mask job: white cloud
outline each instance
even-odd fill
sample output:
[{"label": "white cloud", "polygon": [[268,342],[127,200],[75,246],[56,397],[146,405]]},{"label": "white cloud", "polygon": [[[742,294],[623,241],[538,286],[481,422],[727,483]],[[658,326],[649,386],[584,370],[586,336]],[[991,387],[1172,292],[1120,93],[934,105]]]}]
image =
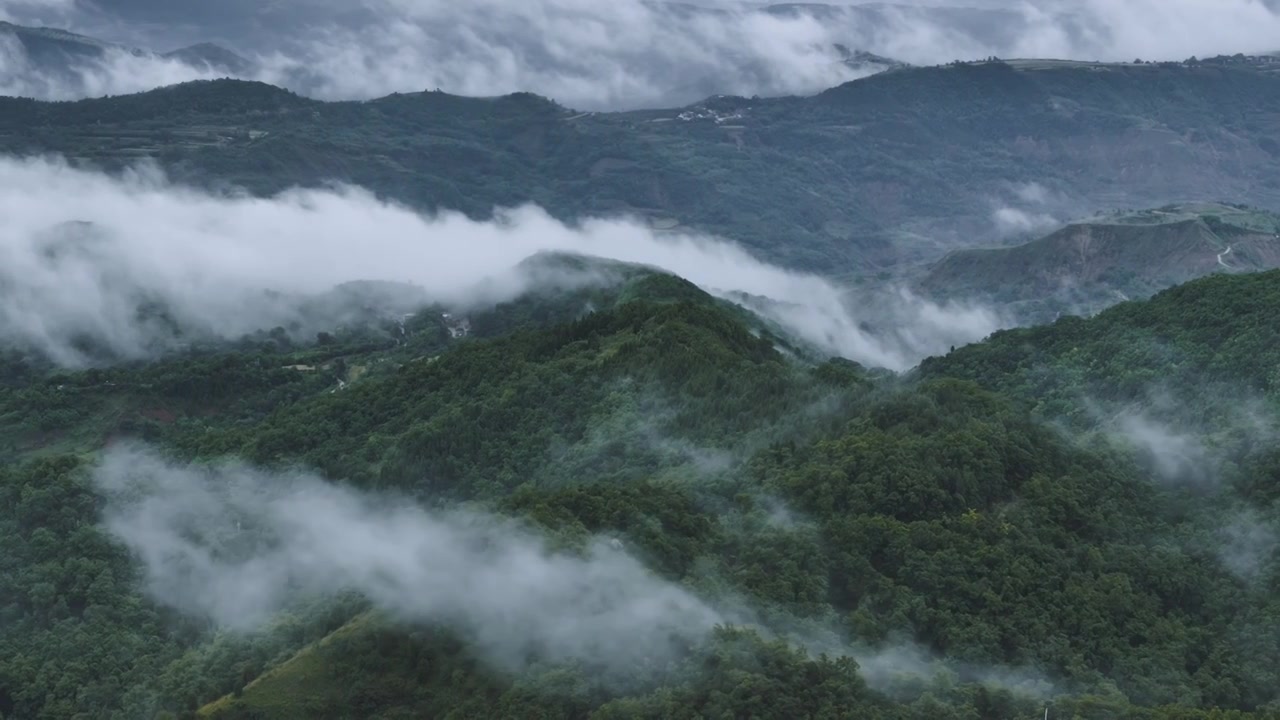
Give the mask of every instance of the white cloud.
[{"label": "white cloud", "polygon": [[[987,57],[1048,57],[1089,60],[1183,59],[1191,55],[1280,50],[1280,15],[1259,0],[1029,0],[980,11],[903,5],[803,7],[787,12],[762,12],[740,5],[724,5],[714,12],[639,0],[474,0],[366,0],[358,5],[293,0],[269,4],[239,3],[220,15],[194,10],[172,29],[188,42],[193,28],[208,27],[259,60],[262,70],[254,76],[327,99],[356,99],[435,88],[471,96],[531,91],[583,109],[609,109],[689,103],[711,94],[771,95],[812,93],[867,73],[842,64],[836,43],[921,65]],[[118,55],[84,70],[99,75],[94,82],[51,85],[47,77],[8,83],[43,96],[129,92],[154,79],[175,80],[174,68],[140,71],[138,63]],[[65,16],[75,30],[130,34],[157,12],[151,5],[131,10],[118,3],[126,20],[100,14]],[[160,30],[151,40],[165,48],[178,43]],[[165,19],[185,16],[166,8]],[[191,78],[208,74],[189,69]]]},{"label": "white cloud", "polygon": [[1058,0],[1055,6],[1059,11],[1074,12],[1086,19],[1087,32],[1082,48],[1066,45],[1065,52],[1078,55],[1087,48],[1098,58],[1111,60],[1152,59],[1183,59],[1192,55],[1204,56],[1242,52],[1264,52],[1280,50],[1280,16],[1274,4],[1261,0],[1084,0],[1078,4],[1074,1]]},{"label": "white cloud", "polygon": [[1037,671],[1000,666],[979,666],[961,663],[950,663],[921,647],[910,642],[873,650],[867,649],[851,653],[860,666],[860,673],[872,687],[893,696],[905,699],[917,697],[932,685],[954,686],[959,681],[975,683],[988,687],[1002,689],[1023,697],[1050,698],[1058,691],[1045,675]]},{"label": "white cloud", "polygon": [[543,537],[509,520],[477,512],[428,510],[398,497],[373,495],[332,485],[305,474],[270,474],[232,463],[209,467],[173,465],[144,448],[118,447],[108,451],[93,477],[107,498],[104,526],[142,561],[148,593],[160,603],[238,631],[254,628],[301,598],[356,589],[380,609],[408,622],[442,623],[466,638],[481,655],[500,668],[517,671],[533,657],[555,661],[579,661],[614,673],[670,659],[680,643],[696,642],[726,618],[681,586],[655,576],[614,544],[597,538],[580,554],[551,550]]},{"label": "white cloud", "polygon": [[1255,510],[1246,510],[1237,513],[1219,528],[1217,534],[1219,558],[1231,572],[1246,580],[1255,580],[1274,564],[1277,552],[1280,548],[1280,534],[1276,523]]},{"label": "white cloud", "polygon": [[1062,226],[1065,219],[1087,211],[1081,203],[1038,182],[1011,183],[998,193],[1001,197],[993,197],[991,219],[997,236],[1004,237],[1044,234]]},{"label": "white cloud", "polygon": [[1024,210],[1014,207],[1005,206],[996,209],[991,216],[1000,235],[1006,235],[1023,234],[1048,230],[1058,226],[1062,223],[1050,214]]},{"label": "white cloud", "polygon": [[[385,20],[357,31],[337,32],[302,44],[304,58],[324,78],[316,92],[327,97],[382,91],[390,87],[437,87],[470,95],[531,90],[583,108],[651,105],[672,98],[672,77],[696,84],[702,93],[751,94],[808,93],[854,77],[831,49],[838,43],[922,65],[989,56],[1129,60],[1139,55],[1149,59],[1181,59],[1193,55],[1269,50],[1280,35],[1280,16],[1257,0],[1029,0],[979,15],[907,5],[814,8],[810,11],[761,13],[730,5],[715,14],[674,11],[671,6],[634,0],[603,3],[584,0],[481,0],[462,4],[445,0],[385,0],[371,4]],[[380,82],[360,68],[377,68],[384,81]]]},{"label": "white cloud", "polygon": [[1219,482],[1209,452],[1198,435],[1187,432],[1180,432],[1142,413],[1131,411],[1117,418],[1116,430],[1149,460],[1159,475],[1166,480],[1184,482],[1192,485],[1209,486]]},{"label": "white cloud", "polygon": [[[182,327],[229,338],[289,321],[296,311],[289,296],[320,293],[355,279],[417,284],[433,300],[454,304],[498,301],[522,293],[533,279],[514,273],[523,260],[539,252],[562,251],[660,267],[721,295],[747,293],[775,300],[761,310],[799,338],[827,351],[869,364],[903,371],[928,354],[987,335],[999,325],[995,317],[976,309],[939,306],[904,294],[880,317],[881,331],[871,333],[839,288],[820,278],[767,265],[730,242],[694,235],[660,234],[627,219],[593,219],[568,227],[534,206],[502,211],[493,222],[476,222],[454,212],[429,217],[381,200],[358,188],[292,191],[273,198],[212,194],[171,184],[157,172],[143,168],[119,177],[75,169],[57,160],[0,160],[0,215],[6,219],[0,238],[0,340],[37,347],[66,365],[84,362],[76,341],[90,339],[128,357],[147,354],[156,338],[154,327],[138,319],[138,306],[160,302]],[[283,293],[284,300],[263,294],[267,290]]]},{"label": "white cloud", "polygon": [[1018,198],[1026,203],[1036,205],[1043,205],[1050,202],[1052,194],[1047,188],[1039,183],[1033,182],[1019,184],[1015,186],[1014,191]]},{"label": "white cloud", "polygon": [[100,58],[76,60],[72,66],[60,71],[52,71],[32,63],[21,43],[15,36],[0,31],[0,95],[55,100],[69,100],[144,92],[155,88],[198,79],[213,79],[226,75],[207,68],[196,68],[176,60],[147,55],[136,55],[120,48],[108,48]]},{"label": "white cloud", "polygon": [[0,20],[21,20],[26,18],[28,13],[38,13],[42,14],[55,13],[64,13],[75,9],[76,0],[0,0]]},{"label": "white cloud", "polygon": [[[1052,694],[1054,688],[1042,674],[1030,670],[951,663],[911,643],[876,649],[849,646],[833,629],[769,612],[774,628],[762,626],[760,617],[734,597],[703,598],[679,584],[654,575],[612,538],[595,537],[579,550],[553,549],[544,535],[514,520],[471,510],[430,510],[405,497],[361,491],[333,484],[304,472],[266,472],[231,460],[211,465],[174,463],[142,445],[118,445],[108,450],[94,470],[93,481],[104,497],[103,527],[140,561],[145,592],[158,603],[233,631],[251,631],[296,603],[345,591],[358,591],[378,609],[404,622],[440,624],[461,635],[477,653],[497,668],[517,673],[535,661],[581,662],[605,681],[623,679],[638,669],[660,670],[686,647],[707,637],[719,625],[749,626],[767,637],[783,637],[814,655],[855,657],[867,682],[884,692],[916,695],[938,682],[954,686],[956,678],[1037,698]],[[767,506],[773,523],[795,530],[797,520],[780,506]]]},{"label": "white cloud", "polygon": [[370,97],[396,91],[440,88],[458,94],[487,96],[529,90],[581,109],[630,108],[691,102],[712,94],[771,95],[815,92],[865,74],[842,64],[828,29],[809,16],[786,18],[735,10],[717,14],[684,14],[638,0],[620,0],[608,3],[565,0],[532,3],[489,0],[469,3],[389,0],[379,14],[384,21],[360,28],[334,27],[301,39],[294,48],[264,57],[264,79],[306,88],[309,94],[324,98]]}]

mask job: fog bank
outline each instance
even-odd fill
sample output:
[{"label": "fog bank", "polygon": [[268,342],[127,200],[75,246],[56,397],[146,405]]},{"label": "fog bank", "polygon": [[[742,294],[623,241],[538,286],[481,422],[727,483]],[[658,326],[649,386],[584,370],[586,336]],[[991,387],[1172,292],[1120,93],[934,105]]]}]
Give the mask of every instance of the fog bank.
[{"label": "fog bank", "polygon": [[[245,56],[253,69],[235,71],[242,76],[277,83],[321,99],[357,99],[437,88],[454,93],[485,96],[528,90],[584,110],[683,105],[713,94],[768,95],[812,93],[881,70],[884,65],[849,59],[839,46],[925,66],[991,56],[1121,61],[1185,59],[1189,57],[1280,50],[1280,18],[1273,4],[1252,0],[1012,0],[983,7],[930,7],[938,3],[749,5],[729,2],[692,4],[623,0],[471,0],[463,3],[450,0],[286,0],[264,3],[241,0],[205,4],[134,0],[40,3],[8,0],[0,14],[19,22],[51,24],[117,42],[164,50],[206,41],[221,42]],[[219,73],[197,62],[182,69],[153,54],[154,69],[122,52],[75,64],[87,79],[52,78],[0,52],[4,91],[49,98],[78,97],[146,90],[158,83]]]},{"label": "fog bank", "polygon": [[423,215],[354,187],[291,191],[272,198],[214,194],[172,184],[157,171],[143,167],[119,177],[76,169],[60,161],[0,159],[0,211],[7,225],[0,237],[0,343],[37,350],[67,366],[88,363],[85,344],[102,347],[121,357],[144,357],[161,349],[174,324],[188,335],[233,338],[297,320],[297,296],[321,293],[350,280],[391,281],[417,285],[426,299],[454,306],[474,306],[511,299],[537,285],[581,280],[517,271],[522,260],[541,252],[567,252],[659,267],[723,296],[746,294],[772,299],[759,311],[820,351],[900,371],[956,342],[977,340],[999,327],[999,318],[979,309],[936,305],[904,293],[873,334],[839,288],[824,279],[766,264],[732,243],[699,235],[659,233],[628,219],[593,219],[567,226],[535,207],[502,210],[493,221],[479,222],[457,213]]}]

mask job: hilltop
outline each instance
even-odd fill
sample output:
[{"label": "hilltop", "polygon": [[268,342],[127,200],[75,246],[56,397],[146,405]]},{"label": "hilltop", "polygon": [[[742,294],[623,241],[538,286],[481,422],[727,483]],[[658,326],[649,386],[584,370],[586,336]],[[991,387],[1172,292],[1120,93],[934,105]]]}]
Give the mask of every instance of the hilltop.
[{"label": "hilltop", "polygon": [[537,202],[562,219],[621,212],[644,218],[658,228],[716,233],[734,239],[766,259],[835,274],[871,272],[940,258],[952,249],[988,244],[996,231],[993,208],[1018,201],[1016,188],[1034,182],[1046,188],[1065,207],[1089,211],[1223,197],[1265,208],[1280,208],[1280,127],[1271,108],[1280,102],[1280,76],[1245,64],[1198,63],[1097,65],[991,62],[896,70],[852,82],[813,97],[762,99],[717,97],[687,108],[619,113],[582,113],[530,95],[483,99],[432,92],[396,95],[368,102],[323,103],[239,81],[221,81],[133,96],[67,103],[0,100],[0,151],[23,154],[52,152],[115,169],[149,156],[186,183],[239,185],[261,195],[340,179],[425,210],[447,208],[486,218],[495,206]]}]

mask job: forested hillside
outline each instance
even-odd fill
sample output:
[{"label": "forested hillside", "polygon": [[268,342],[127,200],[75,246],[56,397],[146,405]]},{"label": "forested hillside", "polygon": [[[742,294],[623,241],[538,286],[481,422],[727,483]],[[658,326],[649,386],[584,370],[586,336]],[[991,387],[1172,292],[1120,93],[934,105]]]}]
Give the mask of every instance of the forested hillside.
[{"label": "forested hillside", "polygon": [[[935,259],[953,248],[988,244],[1004,232],[992,215],[1000,209],[1063,220],[1102,209],[1158,206],[1172,201],[1227,200],[1280,209],[1274,105],[1280,101],[1280,75],[1246,64],[1223,62],[1122,65],[1041,62],[977,63],[893,71],[843,85],[813,97],[772,99],[717,97],[688,108],[624,113],[582,113],[527,94],[480,100],[432,92],[396,95],[368,102],[321,103],[261,84],[227,81],[188,84],[137,95],[67,103],[0,99],[0,152],[57,153],[114,169],[151,157],[180,181],[245,188],[259,195],[335,181],[351,182],[420,209],[450,208],[485,217],[496,207],[535,201],[563,219],[630,212],[665,230],[679,226],[729,236],[765,259],[839,275]],[[1045,191],[1030,201],[1019,194],[1029,185]]]},{"label": "forested hillside", "polygon": [[[272,331],[141,361],[68,372],[17,354],[4,358],[0,488],[0,712],[6,718],[688,717],[1009,718],[1265,718],[1280,712],[1274,668],[1280,665],[1274,438],[1278,275],[1213,276],[1097,316],[997,335],[901,377],[807,354],[749,314],[667,274],[630,268],[614,286],[530,294],[463,319],[429,307],[402,321],[338,328],[306,342]],[[1145,411],[1164,387],[1182,408],[1217,408],[1187,432],[1210,449],[1191,470],[1214,482],[1173,482],[1109,413],[1130,400]],[[347,549],[382,544],[385,532],[416,549],[369,571],[345,563]],[[511,576],[492,577],[453,559],[500,558],[519,557]],[[190,550],[182,567],[151,551],[168,532]],[[565,644],[555,628],[566,612],[596,634]],[[449,582],[412,583],[435,562],[449,566]],[[266,589],[278,582],[301,590],[276,603]],[[1250,402],[1242,415],[1224,401],[1226,387]],[[634,635],[627,613],[643,613],[648,631]],[[275,482],[280,494],[238,496]],[[210,619],[239,620],[235,629],[212,629]]]},{"label": "forested hillside", "polygon": [[[963,348],[943,358],[925,360],[919,371],[926,376],[968,377],[993,390],[1037,401],[1041,407],[1075,398],[1104,398],[1112,400],[1142,400],[1152,389],[1163,389],[1186,401],[1219,399],[1222,387],[1233,387],[1241,394],[1274,399],[1280,387],[1278,347],[1280,328],[1272,319],[1271,310],[1280,300],[1280,270],[1236,276],[1217,275],[1163,291],[1147,302],[1121,304],[1089,320],[1068,316],[1051,325],[1000,332],[983,343]],[[1066,404],[1043,410],[1049,416],[1061,415]]]}]

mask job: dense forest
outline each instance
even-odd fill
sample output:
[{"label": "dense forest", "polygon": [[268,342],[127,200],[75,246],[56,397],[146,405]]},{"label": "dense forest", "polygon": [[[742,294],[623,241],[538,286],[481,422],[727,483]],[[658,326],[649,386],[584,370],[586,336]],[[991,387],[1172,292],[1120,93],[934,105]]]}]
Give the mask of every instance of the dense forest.
[{"label": "dense forest", "polygon": [[[1222,719],[1280,717],[1280,574],[1274,422],[1280,393],[1280,273],[1211,277],[1087,318],[998,334],[899,376],[816,355],[743,311],[673,276],[629,268],[615,285],[531,294],[467,317],[466,329],[442,307],[299,339],[282,330],[73,371],[16,352],[0,357],[0,717],[87,718],[940,718]],[[410,529],[464,512],[521,528],[479,531],[477,558],[514,538],[543,547],[525,560],[562,569],[605,567],[623,588],[658,588],[675,602],[648,633],[629,634],[620,619],[569,650],[535,642],[498,662],[475,619],[496,608],[526,619],[546,588],[513,597],[456,579],[463,602],[450,615],[389,601],[386,582],[313,557],[314,572],[282,564],[303,586],[328,570],[345,579],[272,605],[269,618],[232,628],[192,609],[249,593],[232,583],[165,593],[139,533],[111,521],[140,500],[105,480],[113,463],[141,476],[152,465],[211,483],[209,494],[305,475],[350,497],[390,502]],[[253,526],[223,538],[195,509],[184,530],[213,567],[242,570],[291,542],[285,529]],[[322,521],[323,534],[357,545],[360,513],[341,511]],[[627,600],[589,581],[581,588],[584,619]]]}]

